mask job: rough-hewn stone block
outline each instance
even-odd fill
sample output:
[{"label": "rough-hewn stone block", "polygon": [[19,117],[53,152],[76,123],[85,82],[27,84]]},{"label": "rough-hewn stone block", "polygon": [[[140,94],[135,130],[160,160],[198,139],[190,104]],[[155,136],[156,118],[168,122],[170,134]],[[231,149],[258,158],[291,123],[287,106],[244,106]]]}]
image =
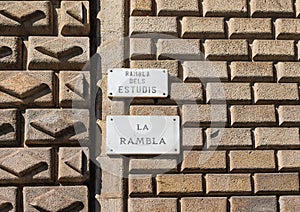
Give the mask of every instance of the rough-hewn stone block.
[{"label": "rough-hewn stone block", "polygon": [[129,164],[129,168],[130,172],[135,173],[151,172],[162,171],[173,171],[177,170],[177,160],[175,159],[131,159]]},{"label": "rough-hewn stone block", "polygon": [[231,115],[231,125],[234,126],[271,126],[276,124],[275,109],[275,107],[271,105],[236,105],[230,107]]},{"label": "rough-hewn stone block", "polygon": [[60,106],[62,107],[83,108],[88,108],[90,105],[90,73],[88,72],[63,71],[62,71],[59,74],[60,83],[59,86],[59,98]]},{"label": "rough-hewn stone block", "polygon": [[200,171],[207,170],[212,171],[210,170],[221,171],[225,171],[226,169],[226,152],[224,151],[185,151],[183,154],[183,159],[181,169],[183,171],[188,171],[186,172],[195,171]]},{"label": "rough-hewn stone block", "polygon": [[250,151],[230,151],[229,155],[230,159],[230,171],[238,171],[236,172],[245,171],[262,171],[275,170],[275,156],[274,151],[270,150],[258,150],[252,151],[248,150]]},{"label": "rough-hewn stone block", "polygon": [[255,38],[259,37],[260,39],[265,38],[272,38],[272,21],[270,18],[266,19],[260,18],[252,19],[254,18],[233,18],[228,21],[229,35],[230,38],[242,38],[240,39],[247,38]]},{"label": "rough-hewn stone block", "polygon": [[183,197],[185,198],[181,198],[181,211],[184,212],[226,212],[227,205],[227,201],[226,197]]},{"label": "rough-hewn stone block", "polygon": [[291,61],[295,60],[295,46],[294,41],[286,40],[256,40],[253,42],[252,51],[252,56],[253,60],[260,61],[258,60],[266,61],[270,60],[271,62],[272,60],[279,61]]},{"label": "rough-hewn stone block", "polygon": [[65,210],[77,211],[88,212],[88,191],[87,187],[83,186],[55,186],[51,187],[50,186],[46,187],[27,187],[23,188],[24,204],[24,212],[28,212],[49,211],[67,211]]},{"label": "rough-hewn stone block", "polygon": [[204,45],[205,51],[205,58],[209,60],[225,60],[229,61],[236,60],[246,60],[249,58],[248,51],[248,42],[245,40],[206,40]]},{"label": "rough-hewn stone block", "polygon": [[300,20],[298,19],[277,19],[275,23],[276,38],[281,39],[291,39],[291,40],[300,38],[300,29],[296,26],[299,26],[300,24]]},{"label": "rough-hewn stone block", "polygon": [[184,149],[199,149],[203,147],[203,141],[202,128],[183,128],[182,131],[182,145]]},{"label": "rough-hewn stone block", "polygon": [[182,106],[182,124],[185,126],[197,126],[211,125],[209,124],[223,126],[226,124],[227,120],[227,110],[225,105],[203,105],[187,104]]},{"label": "rough-hewn stone block", "polygon": [[157,175],[156,179],[157,185],[157,195],[162,196],[166,195],[189,194],[196,193],[200,193],[203,191],[202,184],[202,175],[200,174],[165,174],[161,175]]},{"label": "rough-hewn stone block", "polygon": [[81,37],[80,38],[76,37],[29,37],[28,65],[28,68],[36,70],[37,69],[46,70],[50,69],[57,70],[81,70],[88,61],[90,52],[89,51],[89,38]]},{"label": "rough-hewn stone block", "polygon": [[278,169],[281,171],[299,171],[300,169],[300,151],[298,150],[281,150],[277,152],[278,164]]},{"label": "rough-hewn stone block", "polygon": [[204,0],[203,3],[203,10],[204,16],[216,16],[235,17],[243,17],[247,16],[247,1],[245,0],[230,0],[226,1],[220,0]]},{"label": "rough-hewn stone block", "polygon": [[299,191],[299,178],[298,173],[256,173],[258,174],[254,174],[254,191],[256,194],[261,193],[267,193],[284,192],[295,192]]},{"label": "rough-hewn stone block", "polygon": [[225,29],[224,18],[215,18],[195,17],[183,17],[181,24],[182,24],[182,37],[185,38],[225,38]]},{"label": "rough-hewn stone block", "polygon": [[279,125],[282,126],[300,126],[300,106],[298,105],[294,105],[292,106],[279,106],[278,110],[279,116]]},{"label": "rough-hewn stone block", "polygon": [[299,82],[300,80],[300,63],[296,62],[279,62],[277,65],[277,74],[278,82]]},{"label": "rough-hewn stone block", "polygon": [[295,83],[255,83],[253,89],[254,87],[254,101],[257,103],[268,103],[272,102],[277,103],[275,102],[290,103],[297,103],[295,102],[299,100],[299,89],[297,84]]},{"label": "rough-hewn stone block", "polygon": [[282,212],[299,211],[300,209],[300,197],[298,196],[281,196],[279,197],[280,211]]},{"label": "rough-hewn stone block", "polygon": [[1,54],[0,61],[0,70],[17,70],[22,69],[22,41],[20,38],[16,37],[0,37],[0,56]]},{"label": "rough-hewn stone block", "polygon": [[171,16],[176,15],[174,16],[181,15],[200,15],[200,5],[197,0],[177,0],[173,1],[165,0],[157,0],[157,14],[160,15],[166,15]]},{"label": "rough-hewn stone block", "polygon": [[207,144],[207,148],[212,149],[251,149],[252,145],[251,133],[251,129],[249,128],[208,128],[206,131]]},{"label": "rough-hewn stone block", "polygon": [[136,195],[152,195],[153,191],[152,176],[151,174],[141,174],[139,175],[129,175],[128,185],[129,189],[129,193],[131,196]]},{"label": "rough-hewn stone block", "polygon": [[131,38],[130,41],[130,55],[131,59],[135,60],[136,59],[155,59],[156,49],[155,45],[152,39],[148,38]]},{"label": "rough-hewn stone block", "polygon": [[26,111],[25,118],[25,143],[28,145],[55,145],[59,144],[78,145],[86,145],[89,140],[89,111],[82,109],[31,109]]},{"label": "rough-hewn stone block", "polygon": [[273,81],[273,63],[271,62],[232,62],[230,66],[231,74],[231,80],[234,81],[250,82],[267,81]]},{"label": "rough-hewn stone block", "polygon": [[285,148],[289,147],[290,148],[295,147],[299,147],[300,145],[299,132],[298,128],[256,128],[255,131],[255,147],[258,148],[276,148],[280,149],[281,148]]},{"label": "rough-hewn stone block", "polygon": [[293,17],[294,15],[293,4],[291,0],[263,0],[265,1],[257,0],[252,0],[250,1],[251,15],[253,17]]},{"label": "rough-hewn stone block", "polygon": [[7,2],[2,1],[0,4],[1,11],[0,16],[0,34],[5,35],[17,35],[21,36],[36,35],[51,35],[53,32],[53,7],[51,1],[5,1]]},{"label": "rough-hewn stone block", "polygon": [[153,0],[131,0],[130,3],[131,15],[135,15],[139,16],[144,15],[149,15],[153,14],[154,4]]},{"label": "rough-hewn stone block", "polygon": [[0,146],[17,146],[19,142],[18,141],[18,136],[19,130],[18,125],[19,119],[19,115],[16,109],[2,109],[0,112]]},{"label": "rough-hewn stone block", "polygon": [[161,211],[168,212],[177,212],[177,199],[175,198],[130,198],[128,201],[128,212],[144,211],[145,212],[163,212]]},{"label": "rough-hewn stone block", "polygon": [[232,194],[250,194],[251,192],[251,185],[250,174],[207,174],[206,177],[206,190],[207,194],[213,195],[218,194],[216,195],[223,194],[229,195]]},{"label": "rough-hewn stone block", "polygon": [[130,106],[130,114],[133,115],[162,115],[173,116],[178,115],[179,109],[177,106],[144,106],[138,105],[140,106],[136,106],[132,105],[134,106]]},{"label": "rough-hewn stone block", "polygon": [[4,187],[0,188],[1,197],[0,198],[0,208],[2,211],[17,212],[18,209],[17,204],[17,198],[18,192],[17,187]]},{"label": "rough-hewn stone block", "polygon": [[231,212],[237,212],[256,211],[267,211],[265,212],[277,211],[277,203],[276,196],[234,196],[230,198],[231,210]]},{"label": "rough-hewn stone block", "polygon": [[95,206],[95,210],[98,211],[106,211],[123,212],[125,210],[124,206],[124,202],[122,198],[103,198],[99,195],[96,195],[96,199],[98,203],[99,204]]},{"label": "rough-hewn stone block", "polygon": [[80,148],[82,147],[76,148],[66,147],[64,148],[60,148],[59,151],[59,160],[58,177],[58,181],[61,182],[70,182],[81,183],[87,180],[88,180],[89,176],[89,149],[87,148]]}]

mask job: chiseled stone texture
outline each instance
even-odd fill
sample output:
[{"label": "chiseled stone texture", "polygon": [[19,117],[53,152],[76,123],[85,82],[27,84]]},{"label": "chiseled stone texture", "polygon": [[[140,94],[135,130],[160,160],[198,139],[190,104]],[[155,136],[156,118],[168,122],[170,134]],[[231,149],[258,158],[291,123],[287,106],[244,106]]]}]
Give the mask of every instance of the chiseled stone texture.
[{"label": "chiseled stone texture", "polygon": [[46,70],[50,69],[57,70],[81,70],[88,61],[89,59],[89,38],[87,37],[31,37],[30,35],[29,39],[28,62],[28,68],[32,70],[38,70],[36,69]]},{"label": "chiseled stone texture", "polygon": [[249,128],[209,128],[206,130],[207,148],[210,149],[229,149],[227,150],[234,149],[251,149],[252,147],[251,129]]},{"label": "chiseled stone texture", "polygon": [[19,142],[18,141],[19,127],[18,129],[19,116],[20,116],[18,111],[15,109],[4,109],[0,110],[0,146],[17,146]]},{"label": "chiseled stone texture", "polygon": [[280,211],[282,212],[299,211],[300,209],[300,197],[298,196],[281,196],[279,197]]},{"label": "chiseled stone texture", "polygon": [[275,23],[276,38],[281,39],[300,39],[300,29],[296,26],[299,26],[300,24],[300,20],[298,19],[277,19]]},{"label": "chiseled stone texture", "polygon": [[89,72],[67,71],[61,71],[59,74],[60,83],[59,86],[59,98],[60,106],[62,107],[83,108],[90,108],[90,74]]},{"label": "chiseled stone texture", "polygon": [[59,148],[59,164],[58,177],[58,181],[62,183],[65,182],[72,182],[79,183],[87,181],[89,178],[89,149],[87,148],[80,148],[82,147],[73,148],[69,147]]},{"label": "chiseled stone texture", "polygon": [[157,4],[157,14],[160,15],[174,16],[181,15],[200,15],[200,10],[201,10],[199,2],[196,0],[176,0],[172,1],[166,0],[156,0]]},{"label": "chiseled stone texture", "polygon": [[278,162],[278,169],[281,171],[291,171],[295,170],[296,171],[300,170],[300,151],[298,150],[279,150],[277,154]]},{"label": "chiseled stone texture", "polygon": [[251,0],[250,4],[251,12],[251,16],[254,17],[293,17],[294,15],[293,5],[293,1],[289,0],[263,0],[265,1],[257,0]]},{"label": "chiseled stone texture", "polygon": [[251,194],[251,185],[250,174],[207,174],[206,177],[206,190],[207,194],[213,195],[217,195],[224,194],[222,195],[239,194]]},{"label": "chiseled stone texture", "polygon": [[291,193],[300,191],[299,190],[299,173],[255,173],[253,178],[254,180],[254,192],[257,194],[282,192],[287,192]]},{"label": "chiseled stone texture", "polygon": [[122,198],[101,198],[101,196],[100,195],[96,195],[96,199],[98,203],[98,206],[95,207],[96,211],[106,211],[123,212],[125,210],[124,207],[124,202]]},{"label": "chiseled stone texture", "polygon": [[278,110],[279,116],[279,125],[282,126],[300,126],[300,105],[294,105],[290,106],[279,106]]},{"label": "chiseled stone texture", "polygon": [[277,65],[276,70],[277,68],[277,74],[278,82],[299,82],[300,80],[300,63],[296,62],[279,62]]},{"label": "chiseled stone texture", "polygon": [[130,56],[132,60],[136,60],[136,59],[140,60],[147,59],[155,59],[155,57],[156,47],[154,41],[150,38],[131,38],[130,41]]},{"label": "chiseled stone texture", "polygon": [[202,193],[203,190],[202,185],[202,175],[200,174],[165,174],[161,175],[157,175],[156,179],[157,187],[157,195],[161,196],[165,196],[181,194],[197,194]]},{"label": "chiseled stone texture", "polygon": [[204,138],[203,140],[202,128],[182,128],[182,145],[184,149],[201,149],[203,146]]},{"label": "chiseled stone texture", "polygon": [[25,119],[25,143],[28,145],[57,145],[61,144],[76,145],[86,145],[89,140],[89,111],[82,109],[30,109],[26,110]]},{"label": "chiseled stone texture", "polygon": [[132,173],[144,173],[142,172],[149,173],[153,172],[170,171],[176,171],[177,169],[177,160],[175,159],[131,159],[129,163],[129,171]]},{"label": "chiseled stone texture", "polygon": [[[190,102],[192,103],[201,102],[203,101],[203,88],[201,83],[191,83],[173,82],[175,83],[171,83],[170,90],[170,99],[174,101],[178,104]],[[162,99],[158,102],[162,102],[166,100]]]},{"label": "chiseled stone texture", "polygon": [[231,208],[231,212],[244,212],[257,211],[272,212],[277,211],[277,201],[276,196],[231,196],[230,199]]},{"label": "chiseled stone texture", "polygon": [[152,175],[150,174],[139,174],[135,175],[129,175],[128,184],[129,189],[129,193],[131,196],[136,195],[146,195],[151,196],[153,192]]},{"label": "chiseled stone texture", "polygon": [[204,171],[204,170],[213,171],[226,171],[226,152],[224,151],[184,151],[183,154],[183,159],[182,163],[181,170],[185,172]]},{"label": "chiseled stone texture", "polygon": [[133,15],[139,16],[140,15],[149,15],[153,14],[154,1],[152,0],[131,0],[130,3],[130,14]]},{"label": "chiseled stone texture", "polygon": [[2,1],[0,4],[1,11],[0,16],[0,34],[5,35],[17,35],[21,36],[36,35],[51,35],[53,32],[53,7],[51,1]]},{"label": "chiseled stone texture", "polygon": [[0,98],[1,100],[0,105],[6,107],[13,107],[25,106],[27,107],[32,106],[36,106],[45,107],[54,106],[54,93],[53,89],[54,79],[53,72],[51,71],[14,71],[0,71]]},{"label": "chiseled stone texture", "polygon": [[130,115],[144,115],[142,116],[150,115],[155,116],[153,115],[170,116],[174,116],[178,115],[179,111],[179,108],[176,106],[136,106],[132,105],[134,106],[130,106]]},{"label": "chiseled stone texture", "polygon": [[226,212],[227,204],[227,198],[225,197],[183,197],[185,198],[181,198],[181,211],[184,212]]},{"label": "chiseled stone texture", "polygon": [[130,198],[128,201],[128,212],[135,212],[139,211],[148,212],[177,212],[177,199],[175,198]]},{"label": "chiseled stone texture", "polygon": [[88,191],[87,187],[83,186],[49,186],[45,187],[23,187],[24,203],[24,212],[49,211],[73,211],[88,212]]},{"label": "chiseled stone texture", "polygon": [[17,194],[18,192],[17,187],[3,187],[1,188],[0,189],[0,210],[5,211],[13,212],[17,212],[18,207],[17,206]]},{"label": "chiseled stone texture", "polygon": [[21,38],[15,37],[0,37],[0,70],[17,70],[22,68],[22,50],[23,50],[22,46],[22,42]]},{"label": "chiseled stone texture", "polygon": [[37,183],[49,183],[53,181],[53,171],[54,165],[52,159],[51,160],[52,150],[49,148],[26,148],[28,149],[20,148],[6,148],[0,150],[0,184],[9,184],[16,183],[20,184]]},{"label": "chiseled stone texture", "polygon": [[87,1],[62,1],[61,6],[61,10],[59,14],[60,16],[58,21],[60,30],[62,35],[67,36],[72,36],[77,35],[84,36],[88,36],[90,32],[90,17],[89,2]]},{"label": "chiseled stone texture", "polygon": [[243,17],[247,16],[247,1],[245,0],[229,0],[225,1],[221,0],[204,0],[203,3],[203,10],[204,16],[216,16],[235,17]]}]

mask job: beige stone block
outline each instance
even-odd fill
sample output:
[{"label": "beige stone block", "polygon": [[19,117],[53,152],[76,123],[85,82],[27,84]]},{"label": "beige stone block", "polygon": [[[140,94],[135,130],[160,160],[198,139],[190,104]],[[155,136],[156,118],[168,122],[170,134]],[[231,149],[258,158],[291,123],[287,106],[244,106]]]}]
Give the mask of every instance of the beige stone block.
[{"label": "beige stone block", "polygon": [[184,61],[182,65],[183,71],[183,78],[184,82],[201,82],[203,83],[213,81],[219,82],[222,81],[228,81],[227,64],[226,62],[222,62],[200,61]]},{"label": "beige stone block", "polygon": [[300,80],[300,63],[296,62],[279,62],[276,67],[277,71],[277,78],[278,82],[299,82]]},{"label": "beige stone block", "polygon": [[18,188],[16,187],[2,187],[1,189],[0,187],[1,196],[0,205],[0,209],[4,211],[16,212],[18,208],[17,205],[17,200]]},{"label": "beige stone block", "polygon": [[248,42],[245,40],[206,40],[204,44],[205,52],[205,58],[209,60],[225,60],[229,61],[234,60],[248,60],[249,57],[248,52]]},{"label": "beige stone block", "polygon": [[182,26],[182,35],[180,35],[184,38],[225,38],[225,29],[224,18],[216,18],[196,17],[183,17],[181,22]]},{"label": "beige stone block", "polygon": [[273,61],[271,60],[280,61],[293,61],[295,58],[295,48],[294,41],[288,40],[255,40],[252,45],[252,59],[256,61]]},{"label": "beige stone block", "polygon": [[272,102],[277,103],[275,102],[291,103],[295,102],[299,100],[299,94],[298,89],[299,91],[298,85],[295,83],[255,83],[253,89],[254,87],[254,101],[257,103],[268,103]]},{"label": "beige stone block", "polygon": [[20,38],[16,37],[0,37],[0,56],[1,54],[0,61],[0,70],[18,70],[22,69],[22,41]]},{"label": "beige stone block", "polygon": [[300,210],[300,197],[298,196],[280,196],[279,199],[280,210],[281,212],[298,211]]},{"label": "beige stone block", "polygon": [[178,104],[185,102],[190,102],[194,103],[203,101],[203,88],[201,83],[171,83],[170,94],[170,99],[175,101]]},{"label": "beige stone block", "polygon": [[90,102],[90,73],[88,72],[66,71],[61,71],[59,74],[60,83],[59,84],[59,98],[60,106],[62,107],[83,108],[89,108],[91,103]]},{"label": "beige stone block", "polygon": [[230,66],[231,74],[231,80],[233,81],[246,82],[262,82],[266,81],[271,82],[273,81],[273,63],[271,62],[232,62]]},{"label": "beige stone block", "polygon": [[49,35],[53,34],[53,7],[51,1],[5,1],[7,2],[2,1],[0,4],[1,11],[0,18],[0,27],[1,35],[16,35],[20,36],[37,35]]},{"label": "beige stone block", "polygon": [[291,106],[279,106],[278,110],[279,116],[279,125],[282,126],[299,126],[300,122],[300,106],[298,105],[295,105]]},{"label": "beige stone block", "polygon": [[131,38],[130,41],[130,55],[131,59],[155,59],[155,54],[156,50],[155,43],[149,38]]},{"label": "beige stone block", "polygon": [[247,1],[245,0],[230,0],[226,1],[220,0],[204,0],[203,3],[203,10],[204,16],[216,16],[235,17],[243,17],[247,16]]},{"label": "beige stone block", "polygon": [[0,146],[17,146],[19,142],[18,141],[18,135],[19,131],[18,129],[18,125],[20,121],[19,118],[19,114],[17,110],[13,109],[2,109],[0,112]]},{"label": "beige stone block", "polygon": [[167,195],[187,194],[185,193],[194,194],[198,194],[203,192],[202,183],[202,175],[200,174],[165,174],[163,175],[157,175],[156,179],[157,185],[157,195],[162,196]]},{"label": "beige stone block", "polygon": [[207,83],[206,90],[206,95],[207,103],[214,103],[218,102],[223,103],[237,103],[241,104],[246,103],[250,103],[251,101],[251,88],[249,83]]},{"label": "beige stone block", "polygon": [[188,104],[184,104],[182,108],[182,124],[185,126],[191,126],[196,127],[200,126],[215,125],[225,126],[225,125],[227,121],[227,112],[226,105],[202,105]]},{"label": "beige stone block", "polygon": [[170,76],[173,77],[178,77],[179,70],[179,65],[178,61],[172,60],[132,60],[134,61],[130,61],[130,68],[147,69],[145,68],[156,69],[167,69]]},{"label": "beige stone block", "polygon": [[175,159],[131,159],[129,163],[129,171],[132,173],[141,173],[145,172],[148,173],[160,171],[176,171],[177,169],[177,160]]},{"label": "beige stone block", "polygon": [[263,1],[259,0],[252,0],[251,2],[250,0],[251,16],[254,17],[293,17],[294,15],[293,5],[292,1],[288,0],[267,0]]},{"label": "beige stone block", "polygon": [[300,15],[300,0],[296,0],[295,5],[296,3],[295,7],[296,11],[296,17],[299,17]]},{"label": "beige stone block", "polygon": [[49,183],[53,182],[53,175],[54,165],[52,159],[52,152],[51,148],[5,148],[1,149],[0,156],[0,184],[17,184],[26,185],[30,183],[32,184],[45,183]]},{"label": "beige stone block", "polygon": [[130,3],[130,12],[133,17],[134,14],[134,16],[151,15],[153,14],[154,4],[153,0],[131,0]]},{"label": "beige stone block", "polygon": [[201,149],[203,146],[203,139],[202,128],[183,128],[182,131],[182,145],[184,149]]},{"label": "beige stone block", "polygon": [[277,152],[278,164],[278,169],[281,171],[296,171],[300,170],[300,151],[298,150],[281,150]]},{"label": "beige stone block", "polygon": [[158,17],[150,16],[144,17],[140,16],[142,17],[130,17],[130,28],[129,26],[131,38],[132,37],[151,37],[151,33],[154,36],[158,36],[154,34],[166,34],[173,35],[177,37],[177,21],[176,17]]},{"label": "beige stone block", "polygon": [[201,50],[201,41],[197,39],[159,39],[157,43],[157,53],[158,59],[169,59],[182,60],[201,59],[203,56]]},{"label": "beige stone block", "polygon": [[260,39],[267,38],[272,38],[272,22],[271,18],[254,18],[256,19],[250,18],[232,18],[228,21],[229,37],[233,39],[240,38],[240,39],[249,38],[257,38],[259,37]]},{"label": "beige stone block", "polygon": [[179,108],[176,106],[136,106],[132,105],[134,106],[130,106],[130,115],[145,115],[143,116],[150,115],[159,115],[170,116],[174,116],[178,115],[179,111]]},{"label": "beige stone block", "polygon": [[200,10],[201,10],[199,2],[196,0],[176,0],[172,1],[166,0],[157,0],[157,14],[160,15],[174,16],[181,15],[179,16],[186,15],[200,15]]},{"label": "beige stone block", "polygon": [[238,126],[272,126],[276,124],[275,109],[276,108],[272,105],[235,105],[230,107],[231,117],[231,125],[235,127]]},{"label": "beige stone block", "polygon": [[299,132],[298,128],[256,128],[255,131],[255,147],[258,148],[276,148],[280,149],[281,148],[285,148],[289,147],[290,148],[295,147],[299,147],[300,145]]},{"label": "beige stone block", "polygon": [[85,146],[89,141],[89,111],[84,109],[30,109],[26,110],[25,119],[25,141],[26,145],[64,145],[79,145]]},{"label": "beige stone block", "polygon": [[130,198],[128,201],[128,212],[134,212],[138,211],[149,212],[177,212],[177,199],[175,198]]},{"label": "beige stone block", "polygon": [[207,194],[211,195],[215,195],[224,194],[228,195],[233,194],[231,195],[240,194],[251,194],[251,185],[250,174],[207,174],[206,177],[206,190]]},{"label": "beige stone block", "polygon": [[89,2],[87,1],[62,1],[61,5],[61,9],[59,13],[59,20],[58,18],[59,29],[62,35],[67,36],[75,36],[73,35],[88,36],[90,33],[90,13]]},{"label": "beige stone block", "polygon": [[224,151],[184,151],[183,154],[183,159],[182,163],[181,170],[185,172],[198,171],[202,171],[206,170],[213,171],[211,170],[218,171],[226,171],[226,152]]},{"label": "beige stone block", "polygon": [[207,144],[207,148],[212,149],[250,149],[252,148],[251,129],[249,128],[208,128],[206,131]]},{"label": "beige stone block", "polygon": [[96,211],[102,211],[106,212],[106,211],[123,212],[125,210],[124,206],[124,202],[122,198],[101,198],[101,196],[97,194],[96,199],[98,203],[98,206],[94,206],[96,207]]},{"label": "beige stone block", "polygon": [[15,107],[20,106],[38,106],[45,107],[54,106],[54,94],[55,92],[53,88],[54,82],[54,77],[52,71],[37,71],[33,72],[29,71],[0,71],[0,98],[1,100],[0,105],[8,107],[15,106]]},{"label": "beige stone block", "polygon": [[140,174],[138,175],[129,175],[128,185],[129,189],[129,195],[133,196],[134,195],[146,195],[151,196],[153,193],[152,174]]},{"label": "beige stone block", "polygon": [[58,177],[58,181],[62,183],[66,182],[81,183],[87,181],[89,178],[89,149],[87,148],[75,147],[77,148],[66,147],[68,148],[60,148],[59,151],[59,160]]},{"label": "beige stone block", "polygon": [[296,39],[300,39],[300,29],[296,26],[299,26],[300,24],[300,20],[296,19],[277,19],[275,22],[275,30],[276,34],[275,35],[277,39],[292,39],[290,40]]},{"label": "beige stone block", "polygon": [[299,178],[298,173],[256,173],[253,178],[254,180],[254,192],[257,194],[270,193],[274,194],[276,192],[290,192],[290,193],[299,191]]},{"label": "beige stone block", "polygon": [[181,198],[181,211],[184,212],[226,212],[227,204],[227,198],[225,197],[183,197],[185,198]]},{"label": "beige stone block", "polygon": [[249,171],[262,171],[275,170],[275,155],[274,151],[270,150],[251,150],[247,151],[230,151],[229,155],[230,161],[230,171],[234,172]]},{"label": "beige stone block", "polygon": [[229,199],[231,206],[231,212],[238,212],[257,211],[265,211],[269,212],[273,211],[277,211],[277,201],[276,196],[234,196]]},{"label": "beige stone block", "polygon": [[76,37],[29,37],[28,63],[28,68],[36,70],[37,69],[45,70],[49,69],[58,70],[81,70],[85,66],[89,59],[90,52],[89,45],[89,38],[81,37],[80,38]]},{"label": "beige stone block", "polygon": [[24,212],[37,212],[42,210],[47,211],[59,211],[70,210],[70,208],[73,210],[79,210],[83,212],[88,212],[88,188],[84,186],[49,186],[45,187],[23,187],[24,208]]}]

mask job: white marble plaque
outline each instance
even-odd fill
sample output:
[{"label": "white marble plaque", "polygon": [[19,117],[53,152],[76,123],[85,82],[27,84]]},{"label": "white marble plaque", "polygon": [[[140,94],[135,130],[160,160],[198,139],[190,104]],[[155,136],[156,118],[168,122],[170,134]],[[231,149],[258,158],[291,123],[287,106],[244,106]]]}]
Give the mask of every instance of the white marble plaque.
[{"label": "white marble plaque", "polygon": [[132,97],[132,98],[137,97],[160,98],[158,97],[165,98],[168,96],[168,73],[166,69],[112,69],[108,71],[108,96],[111,97],[127,98]]},{"label": "white marble plaque", "polygon": [[180,154],[180,120],[179,116],[107,116],[106,125],[106,150],[108,155],[146,155],[169,154]]}]

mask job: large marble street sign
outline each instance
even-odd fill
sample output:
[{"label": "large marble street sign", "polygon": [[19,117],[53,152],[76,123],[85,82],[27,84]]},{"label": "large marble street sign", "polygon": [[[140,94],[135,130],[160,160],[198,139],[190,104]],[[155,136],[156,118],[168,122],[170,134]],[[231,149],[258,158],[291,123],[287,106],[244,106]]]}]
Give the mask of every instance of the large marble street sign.
[{"label": "large marble street sign", "polygon": [[106,150],[108,155],[146,155],[169,154],[180,154],[180,121],[179,116],[107,116],[106,125],[107,134],[106,139]]},{"label": "large marble street sign", "polygon": [[130,97],[134,98],[135,97],[162,98],[166,98],[168,95],[168,74],[167,70],[163,69],[112,69],[108,71],[108,96],[111,97],[127,98]]}]

